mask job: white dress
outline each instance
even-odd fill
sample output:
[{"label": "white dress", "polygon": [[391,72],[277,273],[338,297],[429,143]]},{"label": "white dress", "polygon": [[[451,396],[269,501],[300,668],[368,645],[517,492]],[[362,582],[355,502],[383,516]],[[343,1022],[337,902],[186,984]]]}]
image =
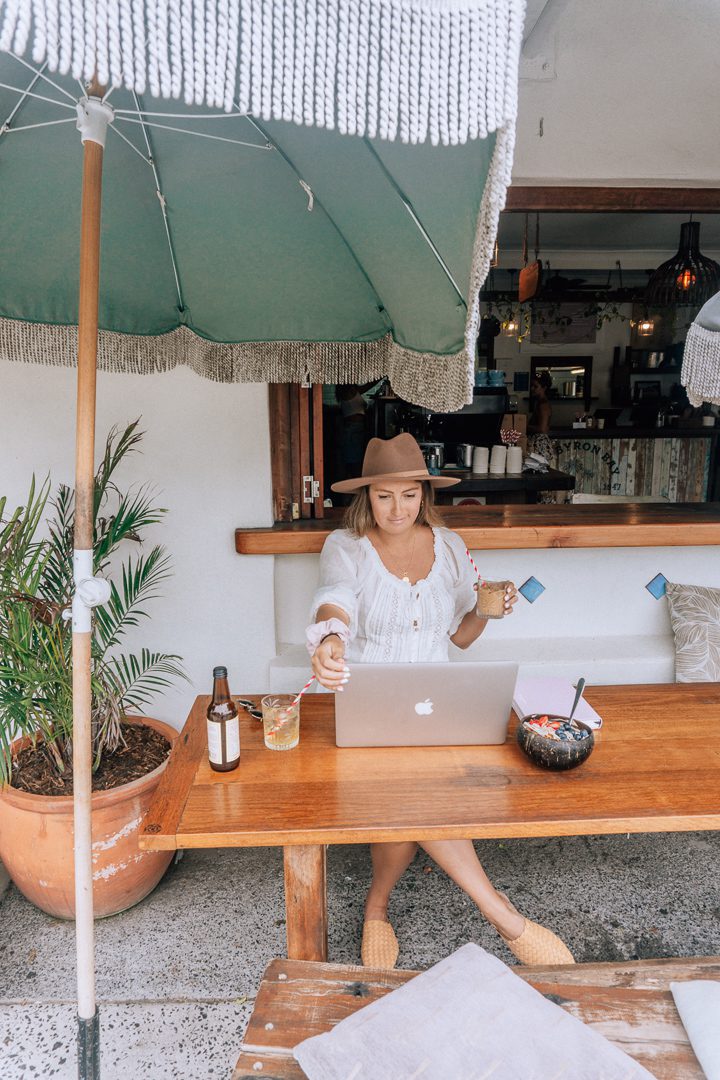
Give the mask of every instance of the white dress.
[{"label": "white dress", "polygon": [[392,574],[384,565],[368,537],[359,538],[347,530],[336,530],[325,540],[320,559],[320,583],[313,599],[310,618],[315,623],[318,608],[327,603],[342,609],[350,618],[351,639],[346,654],[349,661],[369,663],[448,661],[449,636],[456,631],[465,614],[474,608],[476,576],[461,538],[449,529],[434,527],[434,561],[427,577],[411,585]]}]

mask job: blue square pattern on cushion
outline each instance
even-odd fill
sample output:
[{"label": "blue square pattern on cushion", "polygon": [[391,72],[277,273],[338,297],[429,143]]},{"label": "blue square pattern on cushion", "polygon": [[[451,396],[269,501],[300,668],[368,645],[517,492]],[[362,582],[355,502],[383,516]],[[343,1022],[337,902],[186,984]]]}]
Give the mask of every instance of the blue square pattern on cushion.
[{"label": "blue square pattern on cushion", "polygon": [[534,603],[544,592],[546,587],[535,577],[531,576],[519,587],[518,592],[530,603]]},{"label": "blue square pattern on cushion", "polygon": [[666,593],[667,579],[662,573],[658,573],[651,581],[647,583],[645,587],[655,599],[660,600]]}]

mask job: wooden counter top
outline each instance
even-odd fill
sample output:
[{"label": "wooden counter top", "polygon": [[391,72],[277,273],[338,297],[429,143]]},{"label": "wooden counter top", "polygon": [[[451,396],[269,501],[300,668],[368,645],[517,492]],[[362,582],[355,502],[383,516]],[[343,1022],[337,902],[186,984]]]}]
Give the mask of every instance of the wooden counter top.
[{"label": "wooden counter top", "polygon": [[[458,532],[471,550],[495,550],[546,548],[595,548],[720,545],[720,502],[683,504],[655,504],[503,505],[479,507],[441,507],[441,513],[448,527]],[[236,551],[241,554],[298,554],[319,553],[326,538],[333,529],[341,527],[340,515],[320,520],[280,523],[268,528],[237,529],[235,535]]]},{"label": "wooden counter top", "polygon": [[580,439],[624,439],[711,438],[716,435],[720,434],[720,427],[716,426],[708,427],[699,426],[682,428],[666,426],[661,428],[649,428],[619,427],[599,429],[595,427],[591,428],[579,428],[575,429],[571,427],[554,428],[548,433],[551,440]]}]

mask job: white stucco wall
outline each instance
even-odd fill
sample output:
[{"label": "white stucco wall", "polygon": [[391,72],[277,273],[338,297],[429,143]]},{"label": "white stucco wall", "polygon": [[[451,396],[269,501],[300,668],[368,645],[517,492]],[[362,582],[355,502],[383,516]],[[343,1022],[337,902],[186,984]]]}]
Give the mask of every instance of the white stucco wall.
[{"label": "white stucco wall", "polygon": [[[535,549],[475,552],[473,556],[483,576],[490,580],[512,579],[519,585],[534,575],[547,589],[532,605],[521,598],[511,619],[490,623],[486,634],[494,640],[548,640],[572,637],[614,637],[620,635],[659,636],[671,634],[666,600],[656,600],[644,586],[660,571],[671,581],[720,587],[720,558],[716,547],[649,548]],[[319,555],[289,556],[276,558],[276,589],[285,598],[277,617],[278,639],[284,643],[302,642],[313,593],[317,585]],[[483,638],[472,651],[482,654]]]},{"label": "white stucco wall", "polygon": [[528,45],[531,53],[538,47],[550,65],[550,79],[520,81],[518,136],[513,174],[515,182],[547,180],[562,184],[598,181],[619,184],[634,180],[649,184],[675,181],[715,186],[720,176],[720,143],[711,136],[716,129],[716,107],[720,78],[716,46],[720,35],[720,7],[715,0],[688,0],[681,4],[655,0],[605,0],[600,4],[579,0],[554,0],[545,23]]},{"label": "white stucco wall", "polygon": [[[150,711],[180,728],[195,694],[211,689],[213,665],[226,663],[235,689],[260,690],[265,686],[268,659],[275,653],[272,557],[242,560],[234,550],[234,529],[241,525],[268,525],[272,519],[266,385],[220,385],[201,379],[185,369],[158,376],[99,375],[97,393],[97,439],[99,451],[110,427],[141,416],[145,436],[141,453],[130,457],[119,475],[121,485],[150,483],[157,490],[159,504],[169,509],[165,522],[148,533],[148,544],[163,542],[173,557],[175,573],[150,609],[152,618],[129,639],[129,644],[183,655],[191,682],[161,696]],[[75,370],[0,362],[0,494],[16,505],[26,498],[32,471],[40,478],[50,471],[54,482],[74,482]]]}]

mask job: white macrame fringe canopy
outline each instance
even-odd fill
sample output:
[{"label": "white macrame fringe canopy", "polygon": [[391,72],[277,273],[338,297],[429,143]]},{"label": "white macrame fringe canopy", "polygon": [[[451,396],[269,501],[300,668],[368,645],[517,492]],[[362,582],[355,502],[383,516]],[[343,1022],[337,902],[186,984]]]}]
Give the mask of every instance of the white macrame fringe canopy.
[{"label": "white macrame fringe canopy", "polygon": [[373,138],[452,145],[479,138],[514,124],[517,108],[517,78],[525,0],[0,0],[0,48],[48,65],[49,70],[88,81],[96,75],[101,85],[123,86],[138,93],[241,112]]},{"label": "white macrame fringe canopy", "polygon": [[681,380],[686,389],[690,403],[695,407],[699,407],[706,403],[720,405],[720,292],[705,304],[688,330],[683,356]]}]

